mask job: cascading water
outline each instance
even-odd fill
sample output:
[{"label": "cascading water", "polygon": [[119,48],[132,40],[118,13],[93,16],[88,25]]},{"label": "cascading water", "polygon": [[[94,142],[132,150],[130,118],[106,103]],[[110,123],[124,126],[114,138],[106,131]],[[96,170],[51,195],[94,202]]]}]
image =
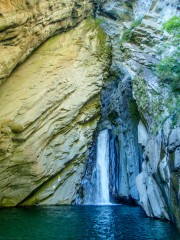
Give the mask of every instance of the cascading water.
[{"label": "cascading water", "polygon": [[104,130],[99,133],[97,145],[97,153],[96,172],[96,204],[108,204],[110,203],[109,198],[109,135],[108,130]]},{"label": "cascading water", "polygon": [[93,154],[93,158],[90,157],[88,161],[85,176],[82,182],[83,190],[83,203],[89,205],[97,205],[102,204],[106,205],[110,204],[109,195],[109,145],[110,139],[108,130],[104,130],[99,133],[96,144],[92,149],[95,154],[96,151],[96,155]]}]

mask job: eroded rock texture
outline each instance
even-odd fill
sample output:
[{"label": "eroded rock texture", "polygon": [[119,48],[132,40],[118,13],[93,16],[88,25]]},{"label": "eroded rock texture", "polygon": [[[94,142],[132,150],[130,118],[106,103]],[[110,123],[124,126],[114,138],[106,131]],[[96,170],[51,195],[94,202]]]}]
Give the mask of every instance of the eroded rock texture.
[{"label": "eroded rock texture", "polygon": [[[92,142],[92,137],[95,130],[109,129],[110,137],[110,187],[111,197],[122,201],[139,203],[145,210],[148,216],[171,220],[180,226],[180,169],[179,96],[175,96],[168,86],[161,85],[154,71],[155,67],[163,56],[159,49],[171,36],[162,33],[162,23],[174,15],[179,15],[179,0],[155,0],[113,1],[109,0],[91,1],[86,0],[78,1],[65,1],[61,0],[53,1],[45,1],[1,0],[0,5],[0,134],[0,206],[7,206],[41,204],[69,204],[75,201],[77,192],[81,193],[79,187],[88,153],[88,149]],[[100,93],[102,86],[102,81],[107,74],[107,68],[110,62],[108,39],[99,27],[99,22],[110,37],[112,48],[112,64],[102,92],[102,105],[101,118],[97,128],[97,123],[100,116]],[[90,183],[95,159],[96,143],[94,142],[90,155],[84,180],[85,184]],[[95,5],[97,20],[88,19],[79,24],[83,19],[89,16],[92,11],[92,1]],[[37,51],[33,51],[44,42]],[[13,71],[16,65],[23,63]],[[47,41],[48,37],[57,35]],[[168,51],[162,54],[169,55]],[[75,30],[69,30],[76,26]],[[32,52],[34,53],[26,60]]]},{"label": "eroded rock texture", "polygon": [[[171,220],[180,226],[180,171],[179,164],[180,160],[179,151],[179,130],[180,126],[179,117],[179,95],[175,95],[170,87],[161,84],[155,73],[155,67],[162,58],[169,55],[168,50],[161,55],[160,49],[172,36],[162,33],[162,26],[163,22],[175,15],[179,15],[179,1],[175,0],[170,2],[158,0],[154,1],[150,0],[146,1],[141,0],[133,1],[97,1],[97,17],[101,18],[101,25],[111,38],[112,48],[112,63],[109,77],[105,84],[102,94],[102,113],[98,131],[103,129],[108,128],[111,136],[110,145],[110,191],[113,197],[122,201],[134,201],[139,203],[145,210],[148,216]],[[83,183],[86,189],[87,182],[92,181],[90,171],[87,170]],[[88,164],[93,161],[92,152]]]},{"label": "eroded rock texture", "polygon": [[36,48],[49,37],[56,33],[64,31],[69,29],[75,26],[83,19],[88,16],[92,8],[92,5],[89,0],[82,0],[78,1],[74,0],[56,0],[50,1],[40,0],[6,0],[8,1],[0,0],[0,50],[1,54],[0,65],[0,84],[4,81],[18,63],[23,62],[32,52]]},{"label": "eroded rock texture", "polygon": [[58,35],[51,38],[35,51],[32,56],[16,69],[4,83],[0,89],[0,190],[0,205],[5,206],[41,204],[69,204],[74,201],[83,170],[87,150],[92,141],[92,135],[99,118],[100,104],[100,92],[109,62],[109,48],[107,35],[103,33],[96,23],[91,18],[83,22],[73,30]]}]

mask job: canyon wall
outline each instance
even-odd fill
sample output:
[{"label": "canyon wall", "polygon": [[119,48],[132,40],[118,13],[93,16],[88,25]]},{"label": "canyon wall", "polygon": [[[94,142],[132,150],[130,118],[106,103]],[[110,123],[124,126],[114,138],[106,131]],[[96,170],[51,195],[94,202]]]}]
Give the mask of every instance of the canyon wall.
[{"label": "canyon wall", "polygon": [[100,0],[46,1],[0,0],[0,7],[0,132],[0,206],[47,205],[81,203],[86,200],[87,192],[93,193],[94,170],[96,154],[96,141],[99,130],[108,129],[110,138],[110,191],[112,200],[141,204],[148,216],[171,220],[180,226],[180,152],[179,90],[175,93],[169,84],[163,84],[156,73],[156,65],[164,58],[178,51],[171,43],[173,36],[162,30],[163,23],[173,16],[179,16],[179,1],[146,0],[123,1]]},{"label": "canyon wall", "polygon": [[77,0],[65,0],[67,1],[59,0],[55,1],[35,0],[6,0],[8,1],[0,0],[0,49],[1,53],[0,66],[1,66],[0,73],[0,85],[7,78],[17,64],[23,62],[34,50],[36,48],[49,37],[60,32],[67,30],[75,26],[83,19],[89,15],[92,9],[92,4],[87,0],[75,1]]},{"label": "canyon wall", "polygon": [[[161,60],[174,54],[178,53],[179,49],[172,44],[173,36],[163,30],[163,23],[175,15],[179,17],[179,1],[154,1],[150,0],[146,1],[139,0],[135,1],[110,1],[97,1],[97,18],[101,20],[101,25],[110,37],[112,46],[112,63],[109,76],[104,85],[101,98],[102,104],[101,119],[98,125],[97,133],[104,129],[109,129],[110,137],[110,190],[113,201],[132,203],[136,202],[142,206],[148,216],[171,220],[179,227],[180,221],[180,157],[179,153],[180,141],[179,91],[178,82],[175,87],[175,92],[170,84],[163,84],[156,73],[156,67]],[[96,154],[96,143],[94,143],[87,165],[88,166],[82,183],[85,195],[85,202],[89,200],[86,196],[88,187],[93,193],[93,184],[96,174],[93,164]]]},{"label": "canyon wall", "polygon": [[[4,4],[1,0],[1,9],[3,16],[1,14],[1,35],[5,34],[0,47],[4,51],[1,60],[1,71],[4,82],[0,87],[0,206],[32,205],[39,204],[70,204],[74,201],[84,168],[87,151],[92,141],[92,136],[100,114],[100,93],[104,79],[107,73],[110,60],[110,47],[108,37],[91,17],[81,22],[76,28],[50,38],[36,50],[21,64],[12,71],[18,62],[22,62],[33,49],[56,32],[62,32],[75,25],[88,15],[91,5],[88,1],[56,1],[49,3],[45,1],[25,1],[11,1]],[[15,53],[18,48],[18,57]],[[5,79],[10,73],[10,76],[4,81]],[[11,31],[12,36],[8,35]]]}]

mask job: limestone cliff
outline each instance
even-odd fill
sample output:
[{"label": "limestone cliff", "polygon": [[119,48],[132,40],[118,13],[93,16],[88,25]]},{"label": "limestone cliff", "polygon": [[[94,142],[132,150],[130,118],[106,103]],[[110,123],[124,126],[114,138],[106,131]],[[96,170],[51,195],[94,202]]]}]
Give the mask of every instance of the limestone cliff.
[{"label": "limestone cliff", "polygon": [[[179,131],[180,127],[179,116],[179,92],[176,94],[168,84],[162,84],[156,73],[156,66],[164,57],[171,56],[173,51],[178,52],[170,43],[173,37],[162,30],[163,23],[175,15],[179,16],[179,1],[175,0],[170,2],[157,0],[155,1],[150,0],[146,1],[141,0],[133,1],[108,1],[96,1],[97,5],[97,18],[101,19],[101,25],[111,38],[112,48],[112,63],[109,77],[102,92],[102,103],[101,120],[98,126],[98,131],[107,128],[109,129],[110,137],[110,190],[112,197],[121,201],[132,202],[136,202],[142,205],[148,216],[171,220],[180,226],[180,159],[179,150],[180,136]],[[84,192],[86,193],[86,188],[91,186],[93,167],[90,167],[93,163],[95,147],[93,147],[87,164],[88,168],[83,181]],[[168,49],[163,48],[167,44]]]},{"label": "limestone cliff", "polygon": [[[161,80],[156,71],[156,67],[162,59],[177,52],[178,48],[171,44],[173,36],[162,30],[163,23],[173,16],[179,16],[179,1],[155,0],[124,0],[118,1],[114,0],[48,1],[0,0],[0,7],[0,127],[0,206],[66,204],[81,202],[86,199],[86,193],[92,190],[92,177],[95,163],[96,141],[98,132],[103,129],[108,129],[110,137],[110,193],[113,200],[141,204],[148,216],[171,220],[180,226],[180,151],[179,92],[175,93],[169,84],[162,84]],[[94,13],[96,20],[88,17]],[[110,48],[107,34],[112,42]],[[108,77],[103,84],[103,79],[107,77],[108,72]],[[84,174],[85,162],[87,167]],[[79,186],[82,179],[82,188]],[[100,23],[104,31],[99,27]]]},{"label": "limestone cliff", "polygon": [[36,48],[49,37],[60,32],[67,30],[72,27],[76,26],[81,20],[88,16],[92,9],[92,5],[89,0],[82,0],[78,1],[74,0],[56,0],[50,1],[40,0],[5,0],[7,1],[1,0],[0,3],[0,50],[1,54],[0,65],[0,85],[6,78],[11,72],[17,64],[23,62],[33,51]]},{"label": "limestone cliff", "polygon": [[[1,47],[4,51],[1,60],[7,63],[1,65],[1,71],[3,78],[10,75],[0,88],[0,206],[30,205],[35,204],[70,204],[75,200],[77,188],[80,182],[89,145],[91,144],[93,132],[99,119],[100,105],[100,92],[103,80],[106,75],[110,57],[108,38],[102,31],[98,24],[91,18],[86,19],[73,30],[53,36],[42,45],[24,62],[11,73],[14,66],[21,61],[38,45],[57,30],[62,32],[68,27],[76,25],[86,15],[92,5],[87,1],[57,1],[49,3],[45,1],[25,1],[13,1],[6,1],[6,4],[1,1],[1,12],[3,9],[5,15],[1,16],[1,27],[3,38]],[[17,56],[15,50],[19,48]]]}]

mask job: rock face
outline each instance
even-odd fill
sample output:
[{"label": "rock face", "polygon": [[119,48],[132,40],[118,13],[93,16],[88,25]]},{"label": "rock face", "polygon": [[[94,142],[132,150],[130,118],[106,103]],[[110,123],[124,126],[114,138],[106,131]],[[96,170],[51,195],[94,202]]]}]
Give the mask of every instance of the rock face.
[{"label": "rock face", "polygon": [[[179,95],[175,95],[170,87],[162,85],[155,73],[154,69],[163,56],[170,53],[173,47],[161,54],[159,49],[172,36],[162,33],[162,23],[174,15],[179,15],[179,0],[153,0],[113,1],[109,0],[93,1],[88,0],[70,1],[57,0],[47,1],[43,0],[39,1],[8,0],[0,2],[0,120],[0,206],[31,205],[36,204],[43,205],[81,203],[82,199],[86,200],[87,192],[93,193],[94,170],[96,154],[96,143],[98,132],[104,129],[108,129],[110,138],[110,188],[111,198],[120,201],[141,204],[148,216],[171,220],[180,228],[180,150]],[[92,2],[95,3],[97,21],[90,18],[85,20],[92,12]],[[88,159],[85,175],[84,170],[86,158]],[[102,90],[103,80],[107,75],[109,73]],[[99,28],[99,22],[103,28],[107,35]],[[112,45],[110,49],[107,33]],[[82,189],[80,184],[82,178]]]},{"label": "rock face", "polygon": [[84,163],[89,145],[91,144],[93,132],[96,127],[99,118],[100,106],[100,92],[102,85],[109,63],[109,47],[107,35],[103,33],[98,24],[92,18],[84,21],[74,29],[51,38],[36,50],[26,61],[13,71],[10,76],[0,87],[0,180],[0,186],[1,190],[0,197],[0,206],[30,205],[35,204],[71,204],[75,199],[77,190],[84,168]]},{"label": "rock face", "polygon": [[88,16],[92,8],[92,5],[89,0],[83,0],[79,1],[73,0],[55,0],[51,1],[39,0],[9,0],[5,1],[0,1],[0,50],[1,54],[0,65],[0,85],[7,77],[12,71],[17,64],[23,62],[32,52],[36,48],[49,37],[59,32],[62,32],[71,28],[75,26],[83,19]]},{"label": "rock face", "polygon": [[[162,57],[159,49],[169,37],[162,34],[162,23],[174,15],[179,15],[179,1],[175,0],[170,3],[167,1],[143,1],[139,0],[135,1],[107,1],[99,1],[97,17],[101,18],[103,29],[107,32],[111,39],[112,47],[112,63],[110,71],[110,76],[106,82],[102,94],[102,108],[101,119],[97,130],[109,129],[111,137],[110,144],[110,182],[110,190],[112,197],[122,201],[134,201],[140,204],[144,209],[148,216],[172,220],[180,228],[180,172],[179,163],[180,159],[179,152],[179,130],[180,126],[178,108],[179,110],[179,99],[168,86],[162,86],[154,71],[155,67]],[[87,166],[88,166],[83,182],[83,186],[86,192],[87,187],[92,180],[94,169],[92,166],[96,148],[94,143],[90,156]],[[128,11],[128,14],[122,15]]]},{"label": "rock face", "polygon": [[[140,118],[134,98],[133,100],[131,79],[126,69],[122,65],[122,52],[120,46],[120,42],[121,34],[120,29],[121,25],[118,23],[125,19],[125,20],[131,21],[132,9],[131,4],[126,5],[125,1],[115,2],[106,1],[104,5],[99,5],[99,14],[103,15],[102,21],[101,25],[110,37],[112,45],[112,63],[109,76],[104,85],[101,98],[102,104],[101,119],[98,125],[97,132],[105,129],[109,129],[110,139],[110,190],[112,201],[117,200],[130,203],[138,202],[139,198],[136,185],[135,180],[141,169],[142,156],[141,155],[141,147],[138,143],[138,123]],[[94,190],[96,171],[94,162],[96,157],[96,142],[92,147],[89,159],[88,158],[87,169],[82,184],[84,191],[84,199],[85,203],[89,203],[90,200],[89,195],[94,195],[93,192]]]}]

